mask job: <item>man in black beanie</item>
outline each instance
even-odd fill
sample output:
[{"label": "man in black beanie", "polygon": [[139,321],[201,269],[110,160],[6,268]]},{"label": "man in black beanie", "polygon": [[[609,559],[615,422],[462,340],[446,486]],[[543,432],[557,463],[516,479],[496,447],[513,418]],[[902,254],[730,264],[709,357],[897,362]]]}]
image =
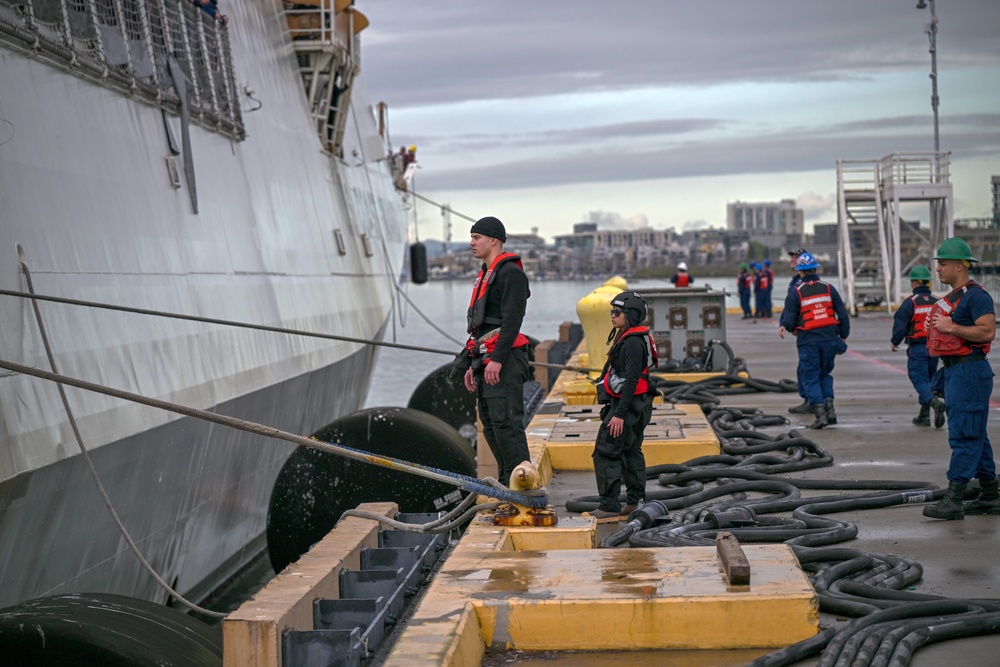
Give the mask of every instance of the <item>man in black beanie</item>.
[{"label": "man in black beanie", "polygon": [[497,480],[508,486],[512,471],[520,462],[530,460],[524,426],[523,384],[530,376],[527,337],[519,332],[524,316],[529,292],[527,279],[518,255],[504,252],[503,245],[507,237],[503,223],[495,217],[483,217],[472,226],[470,244],[475,258],[484,261],[474,287],[467,316],[470,338],[465,347],[473,359],[473,365],[465,371],[464,383],[468,391],[476,393],[479,413],[484,436],[497,462]]}]

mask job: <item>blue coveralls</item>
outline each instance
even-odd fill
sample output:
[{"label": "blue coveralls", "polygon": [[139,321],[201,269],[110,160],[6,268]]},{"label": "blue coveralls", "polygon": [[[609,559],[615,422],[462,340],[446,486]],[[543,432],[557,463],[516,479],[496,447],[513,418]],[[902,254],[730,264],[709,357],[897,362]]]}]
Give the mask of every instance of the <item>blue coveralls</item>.
[{"label": "blue coveralls", "polygon": [[[835,324],[812,330],[799,329],[801,301],[797,289],[789,289],[779,323],[788,331],[796,332],[796,341],[799,361],[797,372],[797,379],[804,398],[813,406],[824,405],[826,400],[834,398],[832,373],[836,355],[845,351],[847,347],[844,341],[850,334],[850,322],[849,315],[839,294],[834,287],[830,285],[830,292],[834,310],[839,321]],[[819,276],[812,274],[805,277],[802,282],[806,284],[819,281]]]},{"label": "blue coveralls", "polygon": [[[909,379],[918,395],[919,405],[929,405],[932,399],[931,380],[938,367],[938,358],[928,355],[926,344],[926,340],[907,337],[914,312],[914,303],[912,299],[906,298],[895,313],[890,343],[897,347],[905,337],[907,345],[907,371]],[[931,296],[931,288],[924,286],[919,286],[913,290],[913,296],[922,295]]]},{"label": "blue coveralls", "polygon": [[751,277],[744,271],[742,271],[738,277],[738,291],[744,319],[752,317],[752,312],[750,304],[751,290]]},{"label": "blue coveralls", "polygon": [[754,305],[756,317],[765,317],[766,313],[765,296],[764,291],[761,287],[761,272],[756,272],[753,277],[754,285]]},{"label": "blue coveralls", "polygon": [[[975,477],[982,481],[991,481],[997,477],[993,451],[987,432],[987,421],[994,374],[988,360],[962,361],[967,357],[942,357],[943,368],[935,375],[935,383],[943,381],[944,396],[946,404],[951,457],[947,478],[950,482],[965,484]],[[960,299],[951,316],[954,323],[963,326],[972,326],[978,318],[989,313],[995,313],[993,300],[985,290],[972,288]]]}]

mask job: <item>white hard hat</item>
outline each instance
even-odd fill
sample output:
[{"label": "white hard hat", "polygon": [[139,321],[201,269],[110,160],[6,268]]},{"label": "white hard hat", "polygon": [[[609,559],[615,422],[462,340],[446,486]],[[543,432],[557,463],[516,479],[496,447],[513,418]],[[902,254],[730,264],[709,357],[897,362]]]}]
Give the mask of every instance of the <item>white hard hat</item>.
[{"label": "white hard hat", "polygon": [[682,261],[683,262],[679,262],[677,266],[678,270],[685,271],[687,271],[687,267],[686,263]]}]

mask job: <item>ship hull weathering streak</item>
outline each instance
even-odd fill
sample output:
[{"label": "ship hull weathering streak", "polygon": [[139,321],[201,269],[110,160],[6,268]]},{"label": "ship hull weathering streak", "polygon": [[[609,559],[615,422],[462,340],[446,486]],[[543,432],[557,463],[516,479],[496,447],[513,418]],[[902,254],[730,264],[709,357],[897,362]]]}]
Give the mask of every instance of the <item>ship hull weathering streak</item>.
[{"label": "ship hull weathering streak", "polygon": [[[406,203],[393,187],[388,148],[357,73],[358,18],[339,4],[322,38],[332,44],[337,89],[318,115],[313,100],[325,81],[320,70],[302,75],[311,57],[295,39],[278,0],[227,2],[225,26],[185,0],[0,0],[0,289],[26,293],[30,284],[38,294],[374,340],[388,324],[404,252]],[[305,435],[362,407],[375,354],[373,346],[46,302],[37,303],[60,374]],[[116,510],[152,566],[180,593],[199,599],[262,551],[271,486],[292,445],[94,393],[67,387],[68,404]],[[55,383],[0,370],[0,608],[37,597],[70,592],[116,593],[162,602],[167,596],[141,567],[117,531],[87,471]],[[31,300],[0,295],[0,359],[50,371]]]}]

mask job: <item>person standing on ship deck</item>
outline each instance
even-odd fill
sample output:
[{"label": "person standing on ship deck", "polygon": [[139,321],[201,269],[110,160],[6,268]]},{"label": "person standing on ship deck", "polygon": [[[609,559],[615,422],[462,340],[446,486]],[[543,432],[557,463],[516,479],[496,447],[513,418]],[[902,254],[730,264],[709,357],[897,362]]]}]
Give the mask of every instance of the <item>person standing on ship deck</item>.
[{"label": "person standing on ship deck", "polygon": [[810,253],[803,253],[798,258],[797,267],[802,275],[802,283],[788,293],[780,320],[779,335],[782,339],[786,330],[795,334],[799,360],[797,376],[816,418],[807,428],[820,429],[838,422],[834,407],[833,372],[836,355],[846,352],[850,326],[849,315],[837,290],[831,285],[820,280],[816,270],[821,266]]},{"label": "person standing on ship deck", "polygon": [[470,338],[465,347],[474,361],[465,372],[464,384],[468,391],[476,393],[479,416],[483,427],[483,434],[497,462],[497,480],[508,486],[512,471],[519,464],[530,459],[524,427],[524,406],[523,387],[530,375],[528,352],[529,339],[520,332],[529,295],[528,280],[518,256],[502,250],[508,236],[500,219],[491,216],[479,219],[472,227],[470,245],[475,258],[484,261],[474,287],[467,316]]},{"label": "person standing on ship deck", "polygon": [[926,344],[927,340],[926,317],[936,299],[931,294],[930,286],[931,274],[926,266],[914,266],[909,275],[913,294],[905,299],[895,313],[890,343],[890,349],[895,353],[905,337],[907,345],[907,370],[909,379],[917,394],[920,407],[918,415],[912,419],[912,423],[919,426],[930,426],[930,412],[933,407],[935,415],[935,426],[940,429],[944,421],[944,403],[940,398],[934,397],[931,391],[931,379],[938,367],[938,359],[928,355]]},{"label": "person standing on ship deck", "polygon": [[737,279],[738,291],[741,307],[743,314],[742,319],[749,319],[753,316],[750,304],[752,279],[747,272],[749,265],[745,262],[740,263],[740,272]]},{"label": "person standing on ship deck", "polygon": [[[656,393],[649,380],[649,371],[657,366],[656,348],[648,326],[642,325],[648,314],[646,301],[637,292],[622,292],[611,300],[611,320],[613,327],[608,338],[609,344],[613,341],[598,383],[599,402],[605,403],[600,413],[601,422],[592,456],[600,501],[598,509],[588,512],[600,523],[617,521],[635,511],[644,499],[646,479],[644,457],[642,449],[645,428],[651,419],[653,399]],[[626,488],[626,507],[619,504],[623,478]]]},{"label": "person standing on ship deck", "polygon": [[[995,304],[989,293],[969,278],[971,263],[980,261],[973,257],[969,245],[961,238],[953,237],[942,242],[934,258],[939,279],[952,288],[952,292],[936,302],[927,317],[928,353],[941,358],[943,366],[935,375],[933,385],[944,390],[951,454],[947,477],[949,484],[942,501],[924,508],[923,515],[931,518],[947,520],[963,519],[965,514],[984,515],[1000,515],[1000,500],[994,455],[987,432],[987,427],[994,374],[987,358],[996,332]],[[967,484],[974,477],[979,480],[981,491],[977,499],[964,506],[963,499]]]},{"label": "person standing on ship deck", "polygon": [[[802,283],[802,277],[797,268],[798,257],[807,252],[802,247],[788,251],[789,261],[789,265],[793,272],[793,276],[789,284],[788,293]],[[807,398],[801,383],[798,379],[798,372],[797,375],[797,387],[799,396],[802,398],[802,404],[788,408],[789,414],[807,414],[812,413],[812,409]]]}]

